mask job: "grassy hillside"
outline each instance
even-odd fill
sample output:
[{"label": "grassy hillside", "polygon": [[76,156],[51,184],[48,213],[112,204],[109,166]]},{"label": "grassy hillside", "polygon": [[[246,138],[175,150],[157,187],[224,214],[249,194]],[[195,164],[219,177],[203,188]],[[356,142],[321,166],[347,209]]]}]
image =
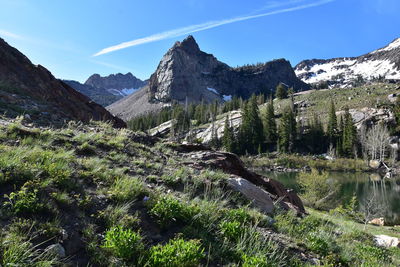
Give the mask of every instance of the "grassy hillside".
[{"label": "grassy hillside", "polygon": [[[389,94],[400,94],[400,86],[395,84],[376,83],[378,84],[365,85],[360,87],[350,88],[341,88],[317,90],[313,90],[296,94],[294,98],[294,102],[305,101],[309,106],[299,113],[300,116],[309,116],[315,113],[321,116],[322,120],[326,122],[331,100],[334,101],[337,111],[344,110],[345,106],[351,109],[360,109],[365,107],[372,108],[383,107],[391,103],[388,99]],[[281,100],[275,100],[275,107],[277,114],[280,114],[285,106],[289,105],[291,99],[285,99]]]},{"label": "grassy hillside", "polygon": [[[375,245],[369,229],[352,222],[353,227],[343,224],[349,219],[331,220],[328,214],[313,212],[303,219],[277,209],[268,216],[253,208],[249,202],[226,186],[229,175],[216,169],[191,165],[191,157],[177,149],[178,145],[160,142],[145,135],[127,130],[116,130],[104,123],[93,123],[86,125],[71,123],[67,127],[55,130],[48,128],[28,128],[17,122],[0,121],[0,266],[7,266],[305,266],[319,264],[327,266],[377,266],[395,266],[400,262],[399,249],[383,249]],[[398,236],[399,232],[395,229],[375,227],[375,233],[391,233]]]}]

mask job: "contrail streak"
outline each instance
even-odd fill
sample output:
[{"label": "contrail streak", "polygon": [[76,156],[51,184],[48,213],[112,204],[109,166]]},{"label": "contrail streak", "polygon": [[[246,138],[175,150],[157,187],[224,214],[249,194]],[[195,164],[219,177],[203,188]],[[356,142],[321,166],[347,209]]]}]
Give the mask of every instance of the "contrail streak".
[{"label": "contrail streak", "polygon": [[23,37],[19,35],[9,32],[5,30],[0,29],[0,36],[2,36],[15,39],[23,39]]},{"label": "contrail streak", "polygon": [[157,41],[189,34],[213,28],[232,23],[253,19],[277,14],[291,12],[299,10],[318,6],[326,4],[336,0],[323,0],[311,3],[293,7],[287,8],[282,9],[260,14],[244,16],[228,19],[217,21],[212,21],[200,24],[193,25],[159,33],[142,38],[137,39],[127,42],[105,48],[93,55],[95,57],[101,55],[110,53],[119,50],[143,44]]}]

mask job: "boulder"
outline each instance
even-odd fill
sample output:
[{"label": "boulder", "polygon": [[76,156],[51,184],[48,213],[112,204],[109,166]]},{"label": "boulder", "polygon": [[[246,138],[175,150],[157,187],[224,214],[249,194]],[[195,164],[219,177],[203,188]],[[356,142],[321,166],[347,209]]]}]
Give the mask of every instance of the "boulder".
[{"label": "boulder", "polygon": [[381,167],[382,163],[378,160],[370,160],[369,163],[369,167],[371,167],[373,169],[377,169]]},{"label": "boulder", "polygon": [[373,225],[380,226],[384,226],[385,224],[384,218],[382,217],[378,218],[375,218],[369,221],[368,223]]},{"label": "boulder", "polygon": [[245,179],[241,178],[230,178],[228,181],[228,185],[234,190],[239,192],[245,196],[248,200],[252,201],[253,205],[265,213],[271,214],[274,208],[274,204],[269,193]]},{"label": "boulder", "polygon": [[164,137],[168,135],[170,133],[172,125],[173,125],[173,120],[169,120],[161,124],[156,127],[149,130],[150,135],[153,136],[160,137]]},{"label": "boulder", "polygon": [[[284,209],[294,208],[299,214],[306,214],[302,201],[293,190],[289,190],[284,187],[283,184],[273,179],[268,178],[248,170],[238,156],[232,153],[216,151],[211,150],[203,145],[185,144],[176,146],[172,146],[172,148],[181,152],[187,153],[190,160],[187,164],[199,169],[210,168],[220,169],[227,173],[240,177],[264,189],[271,194],[273,199],[279,201]],[[291,203],[293,205],[288,205],[287,203]]]},{"label": "boulder", "polygon": [[385,235],[375,235],[374,238],[375,242],[378,246],[387,248],[396,247],[400,247],[400,242],[399,238]]},{"label": "boulder", "polygon": [[393,93],[395,94],[389,94],[388,97],[387,97],[390,102],[395,103],[397,100],[397,94]]},{"label": "boulder", "polygon": [[45,249],[45,252],[47,252],[56,256],[61,259],[66,257],[65,249],[64,248],[61,244],[57,243],[49,246]]}]

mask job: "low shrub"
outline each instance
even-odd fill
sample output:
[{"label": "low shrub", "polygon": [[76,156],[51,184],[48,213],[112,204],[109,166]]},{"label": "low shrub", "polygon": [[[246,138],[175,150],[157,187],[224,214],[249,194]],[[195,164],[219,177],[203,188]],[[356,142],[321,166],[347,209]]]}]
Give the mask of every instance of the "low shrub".
[{"label": "low shrub", "polygon": [[332,199],[333,195],[337,192],[337,182],[334,180],[328,178],[328,173],[324,172],[320,174],[317,170],[313,169],[311,173],[303,172],[299,173],[298,178],[298,182],[303,192],[301,195],[303,200],[311,206],[318,208],[325,207],[326,202]]},{"label": "low shrub", "polygon": [[372,245],[368,245],[360,243],[356,244],[354,254],[354,259],[359,265],[360,266],[378,266],[383,264],[387,264],[391,262],[391,255],[390,251],[384,248],[378,247]]},{"label": "low shrub", "polygon": [[150,250],[150,255],[147,264],[148,266],[157,267],[171,267],[180,266],[184,267],[199,266],[201,261],[205,256],[204,251],[199,240],[192,240],[186,241],[181,238],[171,239],[166,245],[159,245],[153,246]]},{"label": "low shrub", "polygon": [[280,232],[285,233],[297,238],[302,237],[307,233],[314,231],[319,228],[323,226],[329,227],[330,225],[328,222],[318,218],[311,215],[306,216],[305,218],[301,218],[297,217],[295,213],[291,211],[282,213],[275,216],[275,228]]},{"label": "low shrub", "polygon": [[8,202],[5,203],[5,205],[10,207],[14,213],[19,214],[33,214],[41,211],[44,209],[44,205],[40,201],[38,195],[39,190],[27,184],[20,189],[20,190],[15,192],[11,192],[9,196],[5,195],[6,198],[8,198]]},{"label": "low shrub", "polygon": [[317,231],[319,232],[313,232],[306,234],[306,246],[312,251],[318,254],[323,256],[327,256],[329,254],[330,250],[330,244],[329,242],[333,239],[329,237],[327,233]]},{"label": "low shrub", "polygon": [[228,239],[233,241],[238,240],[243,232],[244,225],[237,221],[224,221],[219,224],[220,231],[223,237],[228,238]]},{"label": "low shrub", "polygon": [[242,267],[269,267],[274,265],[269,264],[265,255],[248,256],[247,254],[243,254],[242,257]]},{"label": "low shrub", "polygon": [[140,234],[129,229],[125,229],[121,227],[117,226],[108,230],[105,235],[105,241],[102,247],[109,250],[115,256],[124,260],[134,262],[138,262],[143,255],[144,250],[144,246],[142,242],[142,238]]},{"label": "low shrub", "polygon": [[195,212],[194,207],[190,206],[175,198],[169,195],[159,198],[154,205],[150,210],[150,214],[157,218],[158,223],[163,227],[167,227],[172,223],[178,221],[182,222],[186,222],[190,220]]}]

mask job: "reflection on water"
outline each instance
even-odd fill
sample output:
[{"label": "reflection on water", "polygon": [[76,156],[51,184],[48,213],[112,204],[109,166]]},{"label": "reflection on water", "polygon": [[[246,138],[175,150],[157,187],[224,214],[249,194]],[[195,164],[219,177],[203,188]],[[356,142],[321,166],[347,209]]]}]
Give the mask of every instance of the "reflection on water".
[{"label": "reflection on water", "polygon": [[[349,203],[352,197],[355,195],[359,203],[359,208],[361,212],[371,208],[371,204],[378,217],[384,217],[386,222],[393,224],[400,224],[400,177],[394,177],[390,179],[382,179],[380,174],[331,172],[329,174],[329,178],[334,179],[340,184],[340,189],[338,194],[339,204],[345,204]],[[299,190],[299,186],[296,179],[298,173],[290,173],[268,172],[262,174],[280,181],[287,187],[294,189],[297,193]]]}]

